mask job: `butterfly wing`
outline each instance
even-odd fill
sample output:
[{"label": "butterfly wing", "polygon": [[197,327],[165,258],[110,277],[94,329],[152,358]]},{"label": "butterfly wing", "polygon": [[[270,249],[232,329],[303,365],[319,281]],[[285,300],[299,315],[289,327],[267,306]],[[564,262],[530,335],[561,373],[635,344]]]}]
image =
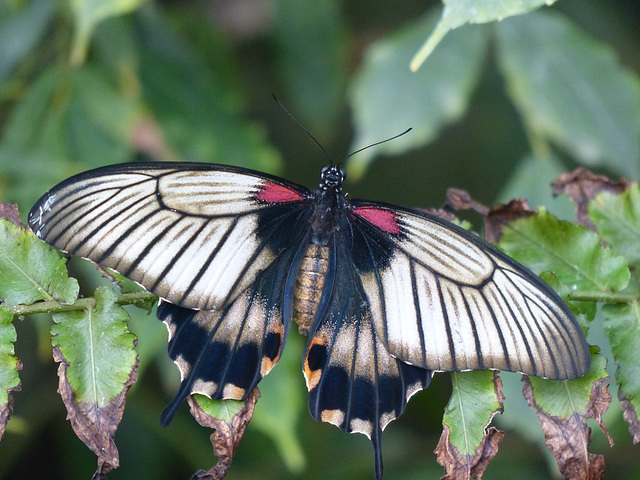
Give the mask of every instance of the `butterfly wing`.
[{"label": "butterfly wing", "polygon": [[376,461],[376,478],[380,478],[382,472],[381,433],[387,424],[402,414],[410,397],[415,393],[427,387],[431,379],[431,372],[408,364],[393,357],[382,343],[373,324],[373,316],[359,277],[355,270],[348,236],[338,234],[332,238],[325,287],[329,293],[328,305],[325,315],[317,320],[311,329],[304,364],[304,372],[309,392],[309,405],[312,415],[319,421],[332,423],[347,432],[357,432],[365,434],[373,441]]},{"label": "butterfly wing", "polygon": [[585,374],[590,364],[588,345],[580,328],[567,306],[548,285],[531,272],[485,241],[465,230],[433,216],[389,205],[355,201],[351,211],[354,261],[370,306],[373,324],[382,342],[395,357],[414,365],[436,371],[458,371],[476,369],[499,369],[555,379],[573,379]]},{"label": "butterfly wing", "polygon": [[[295,257],[295,248],[285,250],[268,268],[258,274],[255,281],[229,304],[219,309],[208,311],[198,311],[163,302],[158,308],[157,317],[167,324],[169,332],[169,354],[179,368],[181,376],[181,388],[161,416],[161,422],[164,426],[171,421],[181,403],[189,394],[198,393],[214,399],[229,399],[244,400],[258,383],[275,365],[279,359],[287,336],[291,317],[290,301],[285,300],[293,285],[291,264]],[[305,235],[303,230],[299,236]]]},{"label": "butterfly wing", "polygon": [[277,178],[243,169],[208,164],[164,163],[146,163],[109,166],[72,177],[48,192],[33,208],[29,216],[29,225],[46,242],[70,253],[88,258],[101,265],[113,268],[163,298],[156,315],[167,324],[170,335],[169,353],[179,368],[182,381],[179,392],[163,414],[162,421],[168,423],[183,400],[192,393],[200,393],[215,399],[244,399],[280,358],[291,316],[292,262],[307,230],[308,218],[312,211],[307,204],[308,190]]},{"label": "butterfly wing", "polygon": [[66,180],[44,195],[29,213],[29,224],[39,237],[57,248],[92,260],[100,265],[112,268],[142,285],[149,291],[174,304],[191,309],[212,310],[228,304],[251,285],[258,273],[268,267],[286,246],[276,233],[282,222],[303,210],[309,192],[304,188],[264,174],[221,165],[184,163],[140,163],[109,166],[84,173]]}]

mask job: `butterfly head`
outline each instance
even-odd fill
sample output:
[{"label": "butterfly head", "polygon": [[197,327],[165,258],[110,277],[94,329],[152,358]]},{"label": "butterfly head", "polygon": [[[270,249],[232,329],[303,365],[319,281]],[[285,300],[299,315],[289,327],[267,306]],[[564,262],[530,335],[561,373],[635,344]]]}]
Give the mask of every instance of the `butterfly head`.
[{"label": "butterfly head", "polygon": [[345,178],[345,171],[337,165],[332,165],[323,167],[321,174],[321,179],[320,188],[325,191],[334,191],[338,193],[342,191],[342,184]]}]

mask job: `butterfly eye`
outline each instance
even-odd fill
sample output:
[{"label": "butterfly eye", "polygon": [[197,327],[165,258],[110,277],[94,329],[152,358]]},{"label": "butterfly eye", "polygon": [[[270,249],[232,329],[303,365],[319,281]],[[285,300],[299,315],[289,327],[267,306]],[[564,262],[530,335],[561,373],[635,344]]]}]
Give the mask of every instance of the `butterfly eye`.
[{"label": "butterfly eye", "polygon": [[324,167],[321,174],[322,181],[323,187],[335,187],[341,184],[344,179],[345,175],[343,170],[336,166],[330,166],[328,167]]}]

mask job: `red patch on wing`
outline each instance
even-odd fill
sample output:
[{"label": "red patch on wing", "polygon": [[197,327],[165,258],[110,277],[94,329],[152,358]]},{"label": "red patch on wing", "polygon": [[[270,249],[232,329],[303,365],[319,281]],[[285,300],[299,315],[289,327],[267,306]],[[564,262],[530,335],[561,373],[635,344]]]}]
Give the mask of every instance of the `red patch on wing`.
[{"label": "red patch on wing", "polygon": [[262,185],[256,197],[258,201],[261,201],[269,203],[282,203],[303,200],[303,196],[298,192],[285,186],[271,182],[267,182]]},{"label": "red patch on wing", "polygon": [[360,207],[355,209],[354,208],[354,213],[387,232],[393,234],[401,234],[398,215],[392,211],[385,209],[373,207]]}]

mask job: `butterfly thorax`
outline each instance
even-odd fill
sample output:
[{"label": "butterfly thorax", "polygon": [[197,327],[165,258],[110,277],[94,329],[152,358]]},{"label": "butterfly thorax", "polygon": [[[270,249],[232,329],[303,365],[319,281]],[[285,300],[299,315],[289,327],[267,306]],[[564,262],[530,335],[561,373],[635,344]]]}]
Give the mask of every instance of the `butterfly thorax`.
[{"label": "butterfly thorax", "polygon": [[339,228],[335,210],[343,207],[344,197],[342,193],[342,182],[344,178],[344,172],[338,167],[332,166],[323,168],[322,175],[322,181],[315,193],[316,199],[315,208],[310,221],[311,229],[310,239],[302,258],[294,291],[294,312],[293,319],[298,325],[300,333],[307,334],[318,309],[324,288],[329,259],[329,241],[335,229]]}]

